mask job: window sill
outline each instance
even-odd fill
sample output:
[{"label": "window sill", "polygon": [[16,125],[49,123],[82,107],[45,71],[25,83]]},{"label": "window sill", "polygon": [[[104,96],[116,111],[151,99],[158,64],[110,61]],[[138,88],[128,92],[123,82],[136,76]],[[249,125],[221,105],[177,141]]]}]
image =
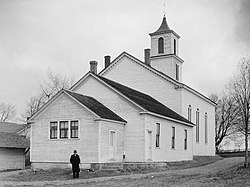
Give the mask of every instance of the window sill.
[{"label": "window sill", "polygon": [[57,139],[47,139],[50,141],[69,141],[76,140],[80,140],[80,138],[59,138]]}]

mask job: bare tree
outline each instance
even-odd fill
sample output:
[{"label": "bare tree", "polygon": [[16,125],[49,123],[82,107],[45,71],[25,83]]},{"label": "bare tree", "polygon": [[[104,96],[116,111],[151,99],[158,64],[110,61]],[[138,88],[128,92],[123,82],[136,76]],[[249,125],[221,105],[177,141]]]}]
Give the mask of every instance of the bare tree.
[{"label": "bare tree", "polygon": [[236,75],[230,82],[229,87],[229,91],[231,95],[234,99],[236,103],[239,108],[239,114],[237,118],[238,122],[236,126],[237,130],[242,133],[245,137],[245,167],[248,168],[248,144],[249,124],[249,119],[250,99],[250,59],[248,58],[243,58],[239,64],[238,67],[238,71]]},{"label": "bare tree", "polygon": [[16,110],[15,106],[11,104],[7,104],[3,102],[1,103],[0,104],[0,121],[9,121],[15,118],[16,114]]},{"label": "bare tree", "polygon": [[234,126],[236,123],[237,115],[239,111],[237,106],[233,99],[229,95],[224,93],[222,97],[221,98],[216,94],[212,94],[209,98],[217,104],[215,111],[215,141],[216,151],[218,154],[220,145],[224,138],[225,138],[233,133],[234,133]]},{"label": "bare tree", "polygon": [[70,80],[69,78],[58,73],[51,72],[50,68],[47,72],[48,77],[46,81],[42,81],[42,83],[40,83],[38,93],[36,96],[31,96],[28,103],[27,104],[27,108],[25,114],[22,116],[26,119],[30,117],[35,113],[50,99],[59,91],[62,89],[69,89],[71,85],[72,87],[73,81],[72,77]]}]

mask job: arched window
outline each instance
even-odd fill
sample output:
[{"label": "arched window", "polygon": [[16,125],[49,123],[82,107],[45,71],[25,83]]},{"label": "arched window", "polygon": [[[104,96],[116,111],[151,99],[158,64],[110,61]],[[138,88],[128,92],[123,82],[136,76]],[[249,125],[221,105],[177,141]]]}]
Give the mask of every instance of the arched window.
[{"label": "arched window", "polygon": [[161,36],[158,40],[158,51],[159,55],[160,53],[164,53],[164,40]]},{"label": "arched window", "polygon": [[199,140],[199,109],[197,109],[196,114],[196,141],[198,144]]},{"label": "arched window", "polygon": [[176,56],[176,40],[174,38],[174,53]]},{"label": "arched window", "polygon": [[205,142],[207,145],[208,141],[208,127],[207,129],[208,117],[206,112],[205,114]]},{"label": "arched window", "polygon": [[188,110],[188,120],[191,121],[191,116],[192,110],[191,105],[189,105]]}]

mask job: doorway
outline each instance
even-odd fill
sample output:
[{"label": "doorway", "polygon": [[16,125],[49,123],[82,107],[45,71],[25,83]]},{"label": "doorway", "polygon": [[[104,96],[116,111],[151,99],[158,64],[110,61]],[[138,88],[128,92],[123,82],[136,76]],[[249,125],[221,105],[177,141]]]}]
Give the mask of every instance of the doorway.
[{"label": "doorway", "polygon": [[147,147],[146,156],[147,154],[146,160],[148,161],[152,161],[152,131],[146,131],[148,132],[147,135],[147,144],[146,149]]},{"label": "doorway", "polygon": [[115,160],[115,155],[116,147],[115,149],[116,145],[116,135],[115,131],[109,131],[109,159],[111,160]]}]

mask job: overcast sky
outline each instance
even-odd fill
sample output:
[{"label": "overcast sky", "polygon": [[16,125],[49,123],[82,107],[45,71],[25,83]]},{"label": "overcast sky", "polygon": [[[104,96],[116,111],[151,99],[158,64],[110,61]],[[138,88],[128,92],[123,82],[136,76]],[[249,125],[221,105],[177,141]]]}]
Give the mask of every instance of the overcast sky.
[{"label": "overcast sky", "polygon": [[161,23],[163,16],[163,4],[166,3],[166,14],[168,26],[181,36],[179,43],[179,56],[184,60],[183,71],[183,82],[196,89],[206,95],[216,92],[221,92],[229,79],[235,72],[237,64],[241,57],[249,55],[250,43],[250,0],[142,0],[104,0],[100,1],[86,0],[0,0],[0,102],[15,104],[19,113],[23,113],[29,97],[37,92],[40,82],[46,78],[48,69],[70,77],[74,77],[76,81],[89,71],[89,60],[95,60],[99,61],[98,68],[99,72],[103,67],[103,57],[111,54],[111,59],[115,59],[121,52],[126,51],[143,61],[143,50],[150,47],[150,38],[148,34],[157,30]]}]

